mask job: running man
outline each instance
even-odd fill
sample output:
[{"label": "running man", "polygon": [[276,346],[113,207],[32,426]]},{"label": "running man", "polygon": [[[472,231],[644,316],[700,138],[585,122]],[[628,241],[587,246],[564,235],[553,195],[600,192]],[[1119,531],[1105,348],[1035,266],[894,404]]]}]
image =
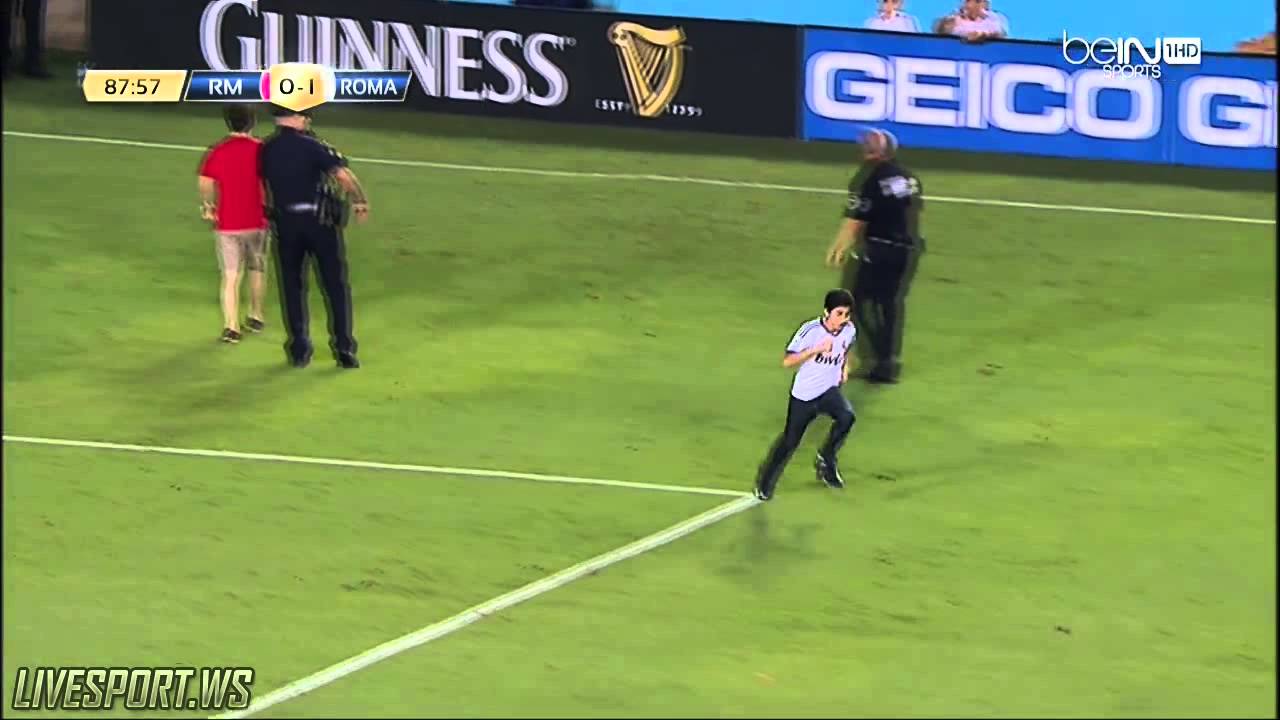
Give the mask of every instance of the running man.
[{"label": "running man", "polygon": [[833,289],[826,294],[822,316],[804,323],[794,335],[782,360],[783,368],[800,367],[793,381],[784,430],[774,443],[756,479],[755,496],[764,502],[771,499],[784,469],[792,454],[800,444],[808,427],[819,414],[826,414],[834,419],[830,432],[815,461],[818,479],[830,487],[839,489],[845,487],[837,466],[837,454],[854,426],[856,418],[853,408],[840,389],[848,380],[851,351],[857,332],[850,320],[854,299],[847,289]]}]

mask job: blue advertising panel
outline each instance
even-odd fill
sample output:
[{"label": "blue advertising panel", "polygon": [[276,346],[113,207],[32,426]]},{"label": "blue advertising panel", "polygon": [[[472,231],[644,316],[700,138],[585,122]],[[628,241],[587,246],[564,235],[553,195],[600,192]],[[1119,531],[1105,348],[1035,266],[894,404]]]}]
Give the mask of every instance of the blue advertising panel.
[{"label": "blue advertising panel", "polygon": [[953,39],[861,31],[815,29],[804,31],[800,117],[802,137],[807,140],[854,141],[868,126],[891,130],[905,146],[1258,170],[1276,168],[1277,85],[1275,59],[1190,53],[1190,58],[1166,54],[1153,64],[1135,48],[1124,63],[1117,63],[1113,43],[1081,39],[1064,50],[1063,44],[1025,43],[966,44]]}]

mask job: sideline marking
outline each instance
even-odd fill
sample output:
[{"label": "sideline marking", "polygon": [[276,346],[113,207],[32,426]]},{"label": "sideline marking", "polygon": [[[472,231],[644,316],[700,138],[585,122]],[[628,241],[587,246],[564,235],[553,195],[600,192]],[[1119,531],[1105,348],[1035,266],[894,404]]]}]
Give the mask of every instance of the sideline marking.
[{"label": "sideline marking", "polygon": [[508,471],[375,462],[366,461],[201,449],[194,449],[9,435],[3,436],[4,442],[113,450],[175,455],[251,460],[397,471],[462,476],[528,480],[553,483],[603,486],[642,490],[737,497],[751,496],[746,492],[724,489],[634,482]]},{"label": "sideline marking", "polygon": [[274,690],[254,701],[246,709],[212,716],[216,718],[243,718],[312,691],[395,655],[438,639],[512,606],[565,585],[584,576],[674,541],[707,526],[760,504],[756,497],[746,496],[729,502],[681,522],[669,528],[581,563],[465,610],[449,618],[387,642]]},{"label": "sideline marking", "polygon": [[[373,164],[465,171],[533,175],[554,177],[643,181],[693,184],[726,187],[837,195],[844,195],[847,191],[838,189],[767,183],[757,183],[693,177],[644,174],[591,172],[447,163],[426,161],[352,157],[351,160]],[[1152,210],[1055,204],[929,195],[925,197],[927,202],[949,203],[1104,214],[1126,215],[1274,226],[1277,221],[1270,219]],[[5,136],[147,148],[205,152],[207,148],[197,146],[84,136],[26,132],[5,130]]]}]

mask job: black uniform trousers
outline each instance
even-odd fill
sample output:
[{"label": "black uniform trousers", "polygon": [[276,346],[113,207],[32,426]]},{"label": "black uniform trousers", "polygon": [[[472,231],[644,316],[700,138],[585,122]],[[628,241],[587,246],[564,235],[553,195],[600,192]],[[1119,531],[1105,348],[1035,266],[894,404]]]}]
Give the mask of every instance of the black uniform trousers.
[{"label": "black uniform trousers", "polygon": [[856,416],[851,405],[838,386],[834,386],[816,398],[806,401],[790,396],[784,430],[773,444],[757,478],[757,486],[767,494],[772,494],[791,456],[799,446],[810,424],[820,415],[827,415],[833,419],[833,423],[819,454],[829,466],[836,467],[836,456],[850,433],[856,421]]},{"label": "black uniform trousers", "polygon": [[275,248],[282,308],[287,336],[285,349],[291,361],[310,359],[313,348],[309,337],[308,290],[307,282],[308,259],[313,258],[317,267],[328,311],[330,346],[335,355],[355,355],[357,346],[353,333],[352,304],[344,242],[340,228],[321,224],[314,215],[281,213],[275,219]]},{"label": "black uniform trousers", "polygon": [[39,70],[43,64],[43,55],[46,0],[0,0],[3,10],[3,26],[0,30],[4,41],[2,69],[7,73],[11,68],[11,54],[10,41],[12,37],[12,23],[16,13],[16,5],[20,3],[25,28],[24,61],[25,69],[29,71]]},{"label": "black uniform trousers", "polygon": [[900,359],[906,320],[906,298],[919,261],[919,252],[908,247],[869,240],[865,245],[862,260],[849,260],[845,265],[842,285],[853,294],[855,302],[855,323],[861,335],[867,339],[874,365],[869,371],[872,376],[895,377],[900,369]]}]

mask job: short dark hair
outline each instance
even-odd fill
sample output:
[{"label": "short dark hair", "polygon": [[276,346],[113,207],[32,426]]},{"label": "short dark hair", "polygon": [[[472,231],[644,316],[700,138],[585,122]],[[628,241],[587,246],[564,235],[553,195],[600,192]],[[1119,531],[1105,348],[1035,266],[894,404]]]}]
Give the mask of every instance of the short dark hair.
[{"label": "short dark hair", "polygon": [[828,313],[839,307],[853,308],[854,299],[850,291],[838,287],[827,292],[824,301],[824,308]]},{"label": "short dark hair", "polygon": [[232,104],[226,106],[224,110],[224,118],[229,129],[234,132],[247,132],[253,128],[256,121],[256,117],[253,109],[247,105],[243,104]]}]

